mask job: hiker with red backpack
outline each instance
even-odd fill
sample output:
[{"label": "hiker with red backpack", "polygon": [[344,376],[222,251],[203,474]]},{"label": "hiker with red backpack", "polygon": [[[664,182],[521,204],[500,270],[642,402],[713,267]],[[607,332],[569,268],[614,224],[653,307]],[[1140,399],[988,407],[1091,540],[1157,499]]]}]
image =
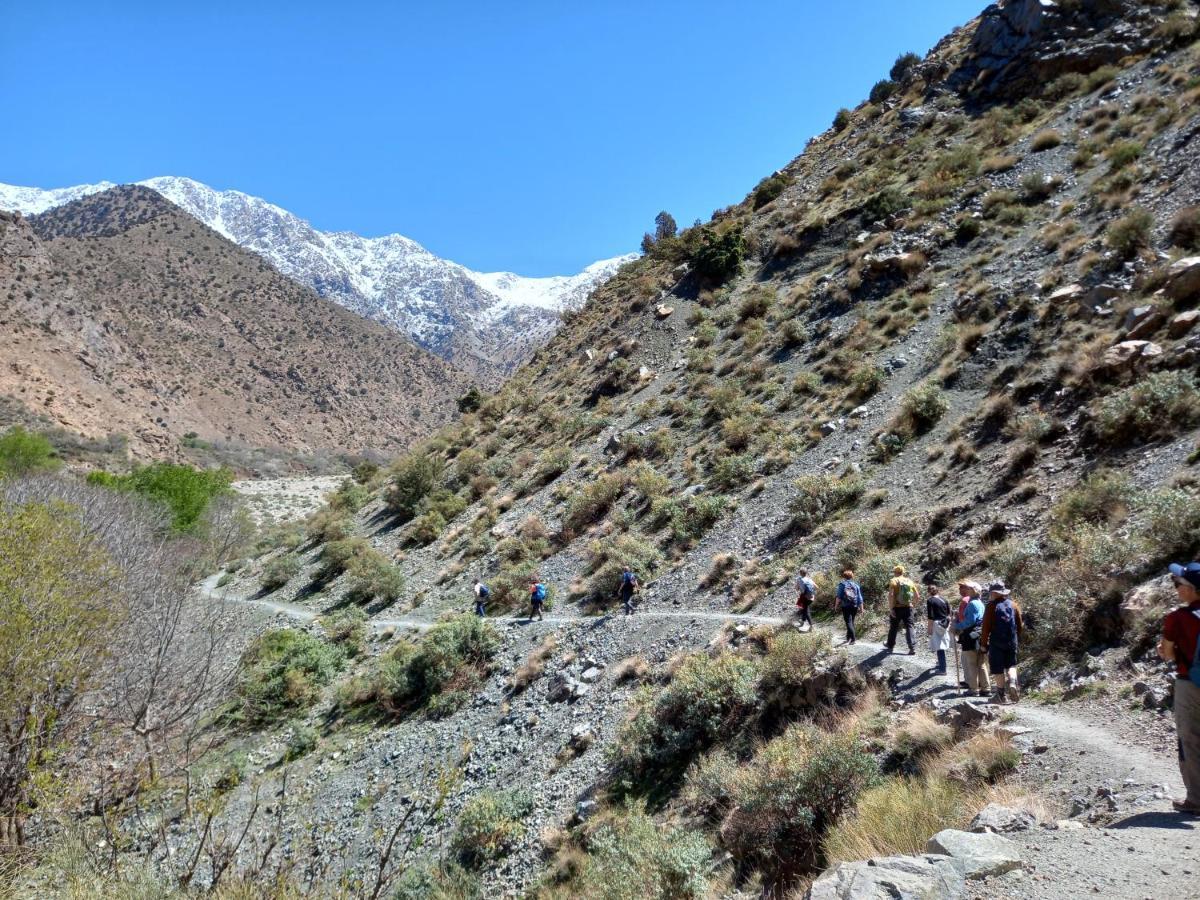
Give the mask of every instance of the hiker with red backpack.
[{"label": "hiker with red backpack", "polygon": [[837,586],[835,600],[836,606],[842,614],[846,629],[846,642],[852,645],[856,642],[855,619],[863,607],[863,592],[852,570],[847,569],[842,572],[843,577]]},{"label": "hiker with red backpack", "polygon": [[921,599],[920,591],[915,582],[908,578],[902,565],[896,565],[893,570],[894,576],[889,583],[888,590],[890,619],[888,637],[885,645],[890,654],[894,652],[895,644],[899,629],[903,625],[910,656],[915,654],[912,625],[912,606]]},{"label": "hiker with red backpack", "polygon": [[1161,659],[1176,666],[1176,680],[1174,686],[1173,711],[1177,734],[1179,765],[1186,792],[1185,799],[1172,802],[1176,811],[1200,816],[1200,561],[1186,564],[1170,564],[1169,572],[1181,605],[1164,618],[1162,637],[1157,649]]},{"label": "hiker with red backpack", "polygon": [[802,631],[810,631],[813,626],[810,610],[811,605],[815,599],[816,586],[807,569],[801,568],[798,572],[795,582],[797,593],[796,607]]},{"label": "hiker with red backpack", "polygon": [[985,608],[979,643],[981,650],[987,654],[989,668],[995,688],[993,700],[1000,703],[1008,702],[1015,703],[1019,700],[1019,685],[1017,671],[1018,642],[1023,632],[1023,623],[1020,608],[1011,597],[1011,592],[1002,581],[995,581],[988,587],[989,599]]},{"label": "hiker with red backpack", "polygon": [[536,579],[530,582],[530,599],[531,609],[528,621],[532,621],[535,615],[540,622],[543,618],[543,609],[547,594],[547,589],[544,583]]}]

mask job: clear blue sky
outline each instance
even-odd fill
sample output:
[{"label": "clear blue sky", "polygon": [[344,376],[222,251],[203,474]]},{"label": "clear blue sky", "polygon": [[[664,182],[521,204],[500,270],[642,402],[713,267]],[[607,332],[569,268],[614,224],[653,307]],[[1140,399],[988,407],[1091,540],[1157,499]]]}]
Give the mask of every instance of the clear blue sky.
[{"label": "clear blue sky", "polygon": [[634,250],[660,208],[670,210],[683,225],[742,198],[759,179],[800,153],[808,137],[825,129],[837,107],[856,105],[902,50],[924,54],[943,34],[980,12],[984,0],[728,2],[380,2],[181,2],[13,2],[0,15],[0,181],[45,187],[176,174],[263,197],[310,220],[317,228],[375,235],[399,231],[444,256],[481,270],[509,269],[529,276],[571,272],[595,259]]}]

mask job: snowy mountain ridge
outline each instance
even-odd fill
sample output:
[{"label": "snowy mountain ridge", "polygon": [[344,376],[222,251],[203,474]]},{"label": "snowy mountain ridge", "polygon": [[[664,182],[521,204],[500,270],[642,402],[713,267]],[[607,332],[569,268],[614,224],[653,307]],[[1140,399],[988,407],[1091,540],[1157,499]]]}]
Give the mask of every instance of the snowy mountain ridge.
[{"label": "snowy mountain ridge", "polygon": [[[433,254],[418,243],[397,233],[369,239],[350,232],[321,232],[305,220],[265,200],[234,190],[219,191],[187,177],[165,176],[139,181],[222,235],[267,259],[280,272],[315,289],[320,294],[358,313],[401,330],[419,344],[489,381],[501,377],[557,328],[559,312],[582,305],[588,295],[634,255],[598,261],[576,275],[529,278],[509,272],[479,273]],[[33,215],[115,186],[108,182],[48,190],[0,184],[0,208]]]}]

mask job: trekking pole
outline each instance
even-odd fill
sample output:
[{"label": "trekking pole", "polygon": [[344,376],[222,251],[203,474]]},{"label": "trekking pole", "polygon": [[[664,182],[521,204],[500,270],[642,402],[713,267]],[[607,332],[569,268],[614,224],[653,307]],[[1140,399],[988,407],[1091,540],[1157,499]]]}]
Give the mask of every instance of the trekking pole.
[{"label": "trekking pole", "polygon": [[956,669],[956,685],[961,684],[962,680],[960,672],[959,657],[959,645],[957,641],[952,639],[953,644]]}]

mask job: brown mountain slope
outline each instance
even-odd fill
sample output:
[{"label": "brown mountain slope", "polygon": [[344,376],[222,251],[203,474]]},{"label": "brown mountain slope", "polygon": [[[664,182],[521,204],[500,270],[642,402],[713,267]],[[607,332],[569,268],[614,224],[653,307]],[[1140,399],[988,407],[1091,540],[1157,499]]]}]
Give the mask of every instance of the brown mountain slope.
[{"label": "brown mountain slope", "polygon": [[134,456],[174,456],[183,435],[301,451],[329,448],[351,451],[396,450],[446,420],[467,383],[465,376],[387,328],[354,315],[279,274],[259,257],[234,245],[147,188],[126,185],[25,220],[9,214],[0,215],[0,391],[32,410],[86,436],[127,433]]}]

